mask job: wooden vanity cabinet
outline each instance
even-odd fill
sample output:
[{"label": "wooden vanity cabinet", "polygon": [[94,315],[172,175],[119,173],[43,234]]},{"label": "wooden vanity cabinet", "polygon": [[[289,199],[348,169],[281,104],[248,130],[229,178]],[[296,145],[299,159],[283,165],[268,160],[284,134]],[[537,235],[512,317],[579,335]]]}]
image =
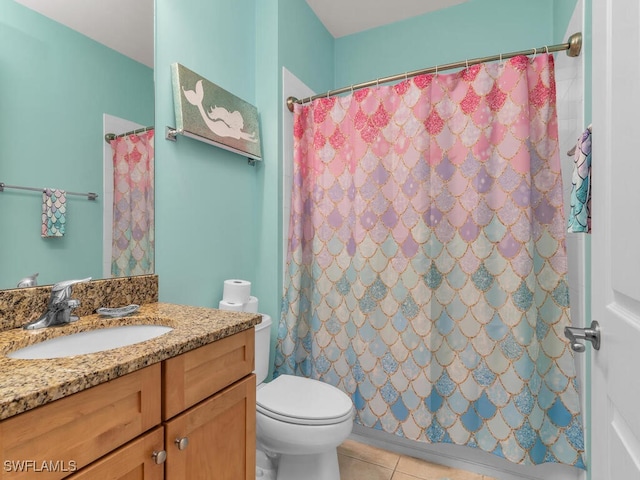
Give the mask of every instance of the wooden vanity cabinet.
[{"label": "wooden vanity cabinet", "polygon": [[[255,410],[256,380],[252,373],[254,366],[254,329],[252,328],[172,358],[7,419],[0,422],[0,450],[4,464],[0,468],[0,479],[85,480],[246,480],[255,479]],[[56,468],[42,471],[42,461]],[[6,462],[34,461],[34,465],[28,464]]]}]

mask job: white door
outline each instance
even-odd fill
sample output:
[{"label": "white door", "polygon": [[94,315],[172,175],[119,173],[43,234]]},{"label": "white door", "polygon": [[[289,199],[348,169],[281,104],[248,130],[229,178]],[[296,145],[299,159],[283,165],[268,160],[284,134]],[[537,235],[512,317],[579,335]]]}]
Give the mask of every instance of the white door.
[{"label": "white door", "polygon": [[640,147],[640,2],[636,0],[593,0],[593,151],[592,212],[593,224],[592,247],[592,317],[601,325],[601,350],[592,350],[592,436],[590,462],[592,480],[640,480]]}]

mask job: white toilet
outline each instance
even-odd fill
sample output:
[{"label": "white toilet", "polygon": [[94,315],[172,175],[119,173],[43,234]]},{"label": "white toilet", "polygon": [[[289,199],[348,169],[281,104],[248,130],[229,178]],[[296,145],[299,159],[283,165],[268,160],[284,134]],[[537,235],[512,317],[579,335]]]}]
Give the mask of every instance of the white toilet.
[{"label": "white toilet", "polygon": [[[271,318],[267,315],[262,315],[262,324],[256,326],[255,358],[257,389],[256,401],[257,405],[256,419],[258,458],[264,458],[263,452],[276,461],[277,469],[277,480],[340,480],[336,448],[351,434],[354,409],[351,399],[339,389],[328,384],[312,379],[288,375],[281,375],[269,383],[263,383],[268,373],[269,359]],[[256,478],[267,478],[259,467]]]}]

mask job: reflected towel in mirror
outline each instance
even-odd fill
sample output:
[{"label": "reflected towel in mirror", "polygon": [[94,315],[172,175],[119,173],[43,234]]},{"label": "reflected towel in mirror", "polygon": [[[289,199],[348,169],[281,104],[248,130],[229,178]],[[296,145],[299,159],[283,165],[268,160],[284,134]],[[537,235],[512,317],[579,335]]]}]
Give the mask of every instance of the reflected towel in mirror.
[{"label": "reflected towel in mirror", "polygon": [[64,236],[66,221],[66,192],[63,190],[47,188],[43,190],[42,219],[42,225],[41,234],[42,238],[60,237]]}]

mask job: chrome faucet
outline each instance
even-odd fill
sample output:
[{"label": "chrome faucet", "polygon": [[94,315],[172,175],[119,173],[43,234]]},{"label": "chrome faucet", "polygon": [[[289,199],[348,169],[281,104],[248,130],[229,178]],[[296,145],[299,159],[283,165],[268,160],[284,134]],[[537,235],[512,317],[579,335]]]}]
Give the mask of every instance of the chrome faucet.
[{"label": "chrome faucet", "polygon": [[90,281],[91,277],[78,280],[70,280],[57,283],[53,285],[47,311],[38,318],[24,325],[23,329],[38,329],[53,326],[68,324],[79,319],[76,315],[71,315],[71,311],[80,305],[80,301],[76,299],[71,299],[72,286],[78,283]]}]

